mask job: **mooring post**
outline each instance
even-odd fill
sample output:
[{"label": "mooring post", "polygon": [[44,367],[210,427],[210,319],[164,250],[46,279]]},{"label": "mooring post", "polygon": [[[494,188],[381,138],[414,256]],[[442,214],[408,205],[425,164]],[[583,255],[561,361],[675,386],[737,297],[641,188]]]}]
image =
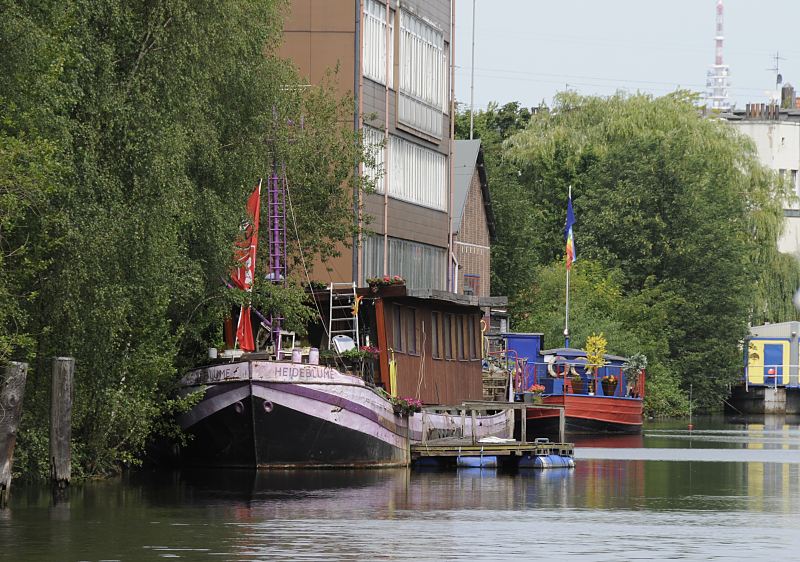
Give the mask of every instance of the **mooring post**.
[{"label": "mooring post", "polygon": [[0,506],[4,506],[10,494],[14,450],[17,432],[21,416],[28,364],[19,362],[11,362],[5,367],[3,376],[0,380]]},{"label": "mooring post", "polygon": [[52,364],[51,406],[50,411],[50,471],[52,483],[56,489],[63,490],[69,485],[71,476],[71,425],[72,393],[74,366],[74,358],[66,357],[55,357]]}]

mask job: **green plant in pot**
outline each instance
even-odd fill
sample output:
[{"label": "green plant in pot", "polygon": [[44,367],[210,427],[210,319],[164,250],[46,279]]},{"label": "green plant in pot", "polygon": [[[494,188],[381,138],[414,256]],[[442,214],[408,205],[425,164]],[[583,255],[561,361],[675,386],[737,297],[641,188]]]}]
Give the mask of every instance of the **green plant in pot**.
[{"label": "green plant in pot", "polygon": [[607,345],[607,341],[602,332],[598,335],[593,333],[587,340],[586,345],[586,349],[587,371],[592,373],[595,380],[599,369],[606,365],[605,356]]},{"label": "green plant in pot", "polygon": [[639,387],[639,381],[641,373],[647,368],[647,359],[645,355],[641,353],[637,353],[633,355],[623,364],[622,369],[627,385],[628,396],[637,397],[642,393]]}]

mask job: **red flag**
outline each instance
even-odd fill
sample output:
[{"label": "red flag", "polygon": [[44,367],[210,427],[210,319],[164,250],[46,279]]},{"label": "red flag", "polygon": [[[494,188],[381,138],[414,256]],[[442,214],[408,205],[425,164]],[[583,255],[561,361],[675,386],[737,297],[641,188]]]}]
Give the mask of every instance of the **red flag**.
[{"label": "red flag", "polygon": [[248,199],[247,206],[248,220],[240,227],[244,235],[236,242],[235,256],[238,266],[231,275],[233,283],[242,290],[251,290],[255,273],[256,254],[258,239],[258,224],[260,213],[260,200],[261,180]]},{"label": "red flag", "polygon": [[[243,237],[236,243],[235,256],[238,266],[232,273],[231,277],[235,286],[246,291],[251,291],[255,274],[256,255],[258,239],[258,227],[260,212],[260,201],[261,179],[248,199],[247,206],[248,220],[242,226]],[[254,351],[255,347],[250,318],[250,307],[242,305],[236,332],[236,338],[240,348],[244,351]]]},{"label": "red flag", "polygon": [[240,312],[239,321],[237,326],[236,337],[239,347],[244,351],[250,352],[255,351],[255,345],[250,317],[250,313],[251,307],[242,306]]}]

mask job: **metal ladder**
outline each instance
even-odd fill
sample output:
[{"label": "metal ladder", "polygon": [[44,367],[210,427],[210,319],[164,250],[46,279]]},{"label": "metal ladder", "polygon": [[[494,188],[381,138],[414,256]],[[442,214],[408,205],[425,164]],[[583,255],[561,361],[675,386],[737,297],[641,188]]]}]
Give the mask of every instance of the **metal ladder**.
[{"label": "metal ladder", "polygon": [[356,302],[357,294],[357,287],[355,282],[349,283],[335,283],[333,282],[329,284],[329,315],[328,338],[328,348],[331,349],[331,343],[334,336],[339,335],[349,335],[353,340],[357,348],[359,344],[359,326],[358,315],[353,313],[353,308]]}]

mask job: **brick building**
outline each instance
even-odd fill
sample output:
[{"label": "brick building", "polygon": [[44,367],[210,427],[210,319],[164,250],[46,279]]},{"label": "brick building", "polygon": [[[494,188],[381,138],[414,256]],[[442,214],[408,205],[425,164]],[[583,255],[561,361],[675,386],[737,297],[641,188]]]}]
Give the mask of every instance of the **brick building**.
[{"label": "brick building", "polygon": [[457,292],[482,297],[491,296],[490,277],[490,244],[495,238],[495,228],[482,149],[480,140],[457,140],[455,144],[454,167],[454,206],[452,226],[454,251],[458,265],[458,283]]}]

